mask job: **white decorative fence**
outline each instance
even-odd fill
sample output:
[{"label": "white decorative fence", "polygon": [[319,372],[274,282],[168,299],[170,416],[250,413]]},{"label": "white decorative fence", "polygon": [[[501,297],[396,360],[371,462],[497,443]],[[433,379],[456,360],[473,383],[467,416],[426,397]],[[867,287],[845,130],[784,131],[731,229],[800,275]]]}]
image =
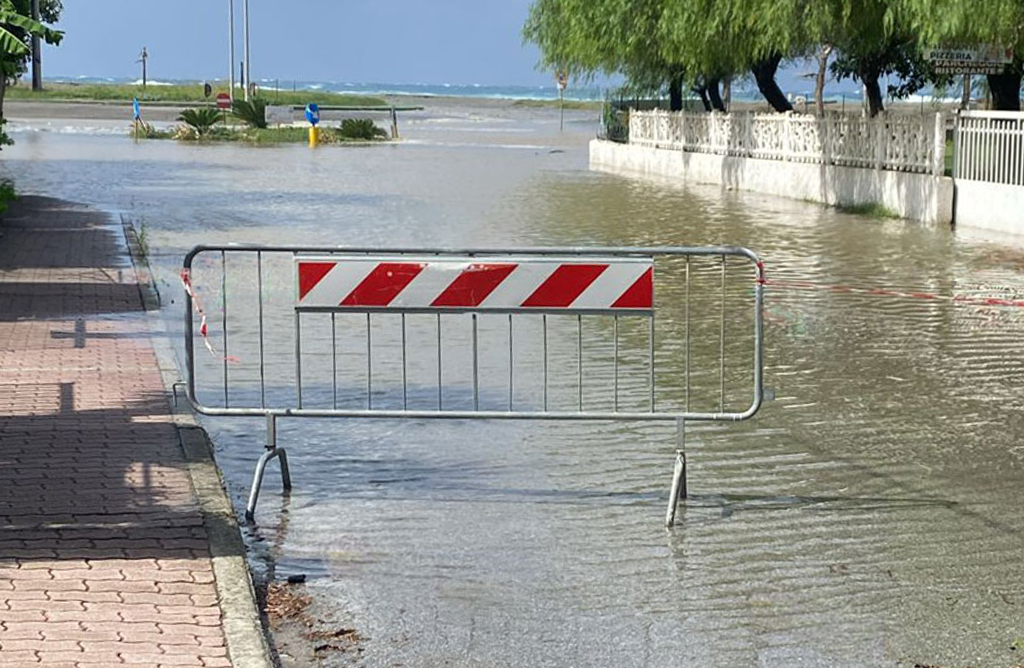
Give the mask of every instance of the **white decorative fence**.
[{"label": "white decorative fence", "polygon": [[1009,185],[1024,186],[1024,113],[1014,112],[973,111],[961,113],[957,121],[954,178],[959,179]]},{"label": "white decorative fence", "polygon": [[688,152],[829,165],[861,167],[942,176],[945,168],[945,119],[942,113],[926,116],[884,116],[873,119],[850,115],[831,113],[822,118],[801,114],[675,112],[655,111],[631,111],[629,119],[629,143],[635,145]]}]

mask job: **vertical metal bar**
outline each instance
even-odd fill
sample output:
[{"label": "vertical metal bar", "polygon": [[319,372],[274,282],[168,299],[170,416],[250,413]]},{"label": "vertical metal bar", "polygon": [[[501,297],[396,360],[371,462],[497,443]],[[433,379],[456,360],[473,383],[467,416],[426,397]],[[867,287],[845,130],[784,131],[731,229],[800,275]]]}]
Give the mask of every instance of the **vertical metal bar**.
[{"label": "vertical metal bar", "polygon": [[226,252],[221,250],[222,270],[222,279],[221,283],[222,297],[222,328],[224,340],[223,369],[223,374],[224,386],[223,391],[225,408],[230,407],[229,396],[229,369],[228,365],[229,351],[229,340],[227,322],[227,307],[226,274]]},{"label": "vertical metal bar", "polygon": [[720,342],[720,412],[724,412],[725,408],[725,329],[726,307],[726,255],[721,255],[721,301]]},{"label": "vertical metal bar", "polygon": [[684,314],[685,328],[685,407],[687,412],[690,412],[691,400],[691,384],[690,380],[691,366],[691,332],[690,309],[691,284],[690,269],[690,257],[687,255],[685,265],[685,310]]},{"label": "vertical metal bar", "polygon": [[478,314],[472,313],[472,334],[473,374],[473,396],[474,410],[479,410],[479,367],[478,344]]},{"label": "vertical metal bar", "polygon": [[265,360],[264,318],[263,297],[262,262],[262,252],[257,250],[258,294],[259,343],[260,376],[261,408],[266,408]]},{"label": "vertical metal bar", "polygon": [[338,386],[337,381],[337,354],[336,331],[336,314],[332,312],[331,315],[332,344],[332,384],[333,406],[334,410],[338,408],[337,399]]},{"label": "vertical metal bar", "polygon": [[301,360],[302,356],[301,351],[301,311],[295,310],[295,347],[296,373],[298,408],[302,409],[302,371]]},{"label": "vertical metal bar", "polygon": [[509,397],[508,408],[510,412],[513,411],[514,399],[514,349],[513,326],[513,315],[508,313],[509,337]]},{"label": "vertical metal bar", "polygon": [[441,314],[437,313],[437,361],[438,397],[437,405],[439,410],[442,410],[443,401],[442,380],[442,335]]},{"label": "vertical metal bar", "polygon": [[542,317],[543,341],[543,410],[547,412],[548,404],[548,343],[547,320],[547,316],[545,313]]},{"label": "vertical metal bar", "polygon": [[677,427],[677,447],[675,464],[666,517],[666,527],[672,527],[675,521],[679,500],[688,496],[686,473],[685,430],[685,423],[682,419],[676,421]]},{"label": "vertical metal bar", "polygon": [[615,314],[613,322],[613,337],[614,341],[613,360],[613,390],[614,394],[613,403],[613,409],[617,413],[619,404],[618,400],[619,390],[619,324],[619,316]]},{"label": "vertical metal bar", "polygon": [[406,314],[401,314],[402,332],[402,372],[403,394],[403,410],[408,410],[408,395],[407,372],[407,331]]},{"label": "vertical metal bar", "polygon": [[652,312],[649,318],[649,388],[650,394],[649,398],[650,410],[651,414],[655,412],[655,314]]},{"label": "vertical metal bar", "polygon": [[582,333],[582,314],[577,314],[577,333],[578,355],[578,408],[579,412],[583,412],[583,356]]},{"label": "vertical metal bar", "polygon": [[371,313],[366,313],[367,333],[367,406],[368,410],[372,410],[372,338]]}]

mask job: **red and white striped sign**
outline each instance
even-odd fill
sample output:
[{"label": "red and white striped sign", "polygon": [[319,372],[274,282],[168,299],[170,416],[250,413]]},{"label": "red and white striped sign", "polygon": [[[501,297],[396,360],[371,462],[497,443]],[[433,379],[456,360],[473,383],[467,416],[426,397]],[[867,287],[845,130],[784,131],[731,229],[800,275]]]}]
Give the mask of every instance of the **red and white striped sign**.
[{"label": "red and white striped sign", "polygon": [[401,310],[419,309],[616,311],[621,310],[650,310],[653,306],[653,260],[645,258],[555,258],[551,257],[443,258],[378,257],[326,258],[297,257],[297,305],[301,308],[363,309],[378,308]]}]

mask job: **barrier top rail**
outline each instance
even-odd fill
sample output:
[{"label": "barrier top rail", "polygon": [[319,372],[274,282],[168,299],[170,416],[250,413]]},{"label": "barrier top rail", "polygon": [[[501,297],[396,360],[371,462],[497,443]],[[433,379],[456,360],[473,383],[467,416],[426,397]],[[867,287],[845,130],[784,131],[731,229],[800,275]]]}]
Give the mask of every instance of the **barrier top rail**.
[{"label": "barrier top rail", "polygon": [[[500,248],[478,247],[402,247],[386,248],[296,245],[223,244],[195,246],[184,258],[182,276],[186,293],[185,314],[186,396],[196,411],[210,416],[345,417],[444,419],[740,421],[754,416],[763,400],[763,308],[764,266],[754,251],[738,246]],[[291,255],[293,291],[295,384],[298,398],[290,405],[268,405],[264,396],[258,405],[228,406],[228,364],[224,361],[224,406],[206,405],[197,398],[195,342],[195,316],[203,318],[198,333],[206,344],[207,315],[197,308],[198,297],[192,285],[194,260],[204,253],[220,258],[225,345],[227,341],[227,255],[255,254],[260,356],[260,389],[264,393],[264,255]],[[366,408],[338,408],[335,370],[334,406],[303,406],[303,378],[317,368],[303,370],[303,317],[329,316],[333,335],[335,314],[366,314],[365,348],[367,376]],[[689,411],[690,261],[694,258],[721,258],[721,367],[722,401],[719,410]],[[686,407],[663,408],[655,402],[655,305],[652,280],[657,258],[685,259],[686,321]],[[725,410],[725,332],[726,260],[740,257],[753,267],[753,319],[750,403],[742,410]],[[442,313],[472,314],[473,407],[446,409],[442,407],[441,318]],[[615,408],[584,409],[584,344],[582,316],[605,315],[614,318]],[[544,319],[543,341],[544,408],[524,410],[513,405],[513,315],[540,315]],[[437,314],[437,409],[410,408],[408,399],[406,317],[416,314]],[[579,403],[578,410],[551,409],[548,404],[548,315],[576,318],[579,365]],[[402,407],[373,407],[373,372],[370,315],[376,313],[401,314]],[[508,409],[481,408],[477,315],[497,313],[508,316]],[[649,319],[649,407],[619,410],[619,318]],[[573,288],[569,298],[544,294],[558,275]],[[337,366],[337,349],[330,350]]]}]

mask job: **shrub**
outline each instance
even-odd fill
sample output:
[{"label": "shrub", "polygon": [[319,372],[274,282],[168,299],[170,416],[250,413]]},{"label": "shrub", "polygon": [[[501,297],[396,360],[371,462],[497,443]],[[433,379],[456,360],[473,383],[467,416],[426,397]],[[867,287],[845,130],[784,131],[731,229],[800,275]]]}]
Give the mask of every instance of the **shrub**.
[{"label": "shrub", "polygon": [[173,131],[167,130],[160,130],[156,128],[151,124],[141,120],[134,121],[129,130],[131,136],[146,139],[164,139],[174,136]]},{"label": "shrub", "polygon": [[385,130],[376,126],[371,119],[350,119],[342,120],[338,133],[340,137],[344,139],[371,140],[385,138],[388,136]]},{"label": "shrub", "polygon": [[250,101],[240,100],[235,100],[233,104],[232,111],[233,116],[241,121],[250,128],[259,129],[263,129],[268,127],[266,116],[266,109],[267,105],[266,101],[260,98],[254,98]]},{"label": "shrub", "polygon": [[10,138],[6,132],[5,127],[7,120],[6,118],[0,118],[0,147],[7,145],[13,145],[14,141]]},{"label": "shrub", "polygon": [[8,207],[8,202],[15,200],[18,198],[16,191],[12,182],[8,180],[2,180],[0,183],[0,214],[6,211]]},{"label": "shrub", "polygon": [[[215,108],[209,107],[203,107],[199,108],[187,109],[182,111],[177,120],[184,123],[195,138],[202,138],[209,134],[216,124],[222,121],[222,117],[221,112]],[[185,138],[179,130],[176,136],[178,138]]]}]

